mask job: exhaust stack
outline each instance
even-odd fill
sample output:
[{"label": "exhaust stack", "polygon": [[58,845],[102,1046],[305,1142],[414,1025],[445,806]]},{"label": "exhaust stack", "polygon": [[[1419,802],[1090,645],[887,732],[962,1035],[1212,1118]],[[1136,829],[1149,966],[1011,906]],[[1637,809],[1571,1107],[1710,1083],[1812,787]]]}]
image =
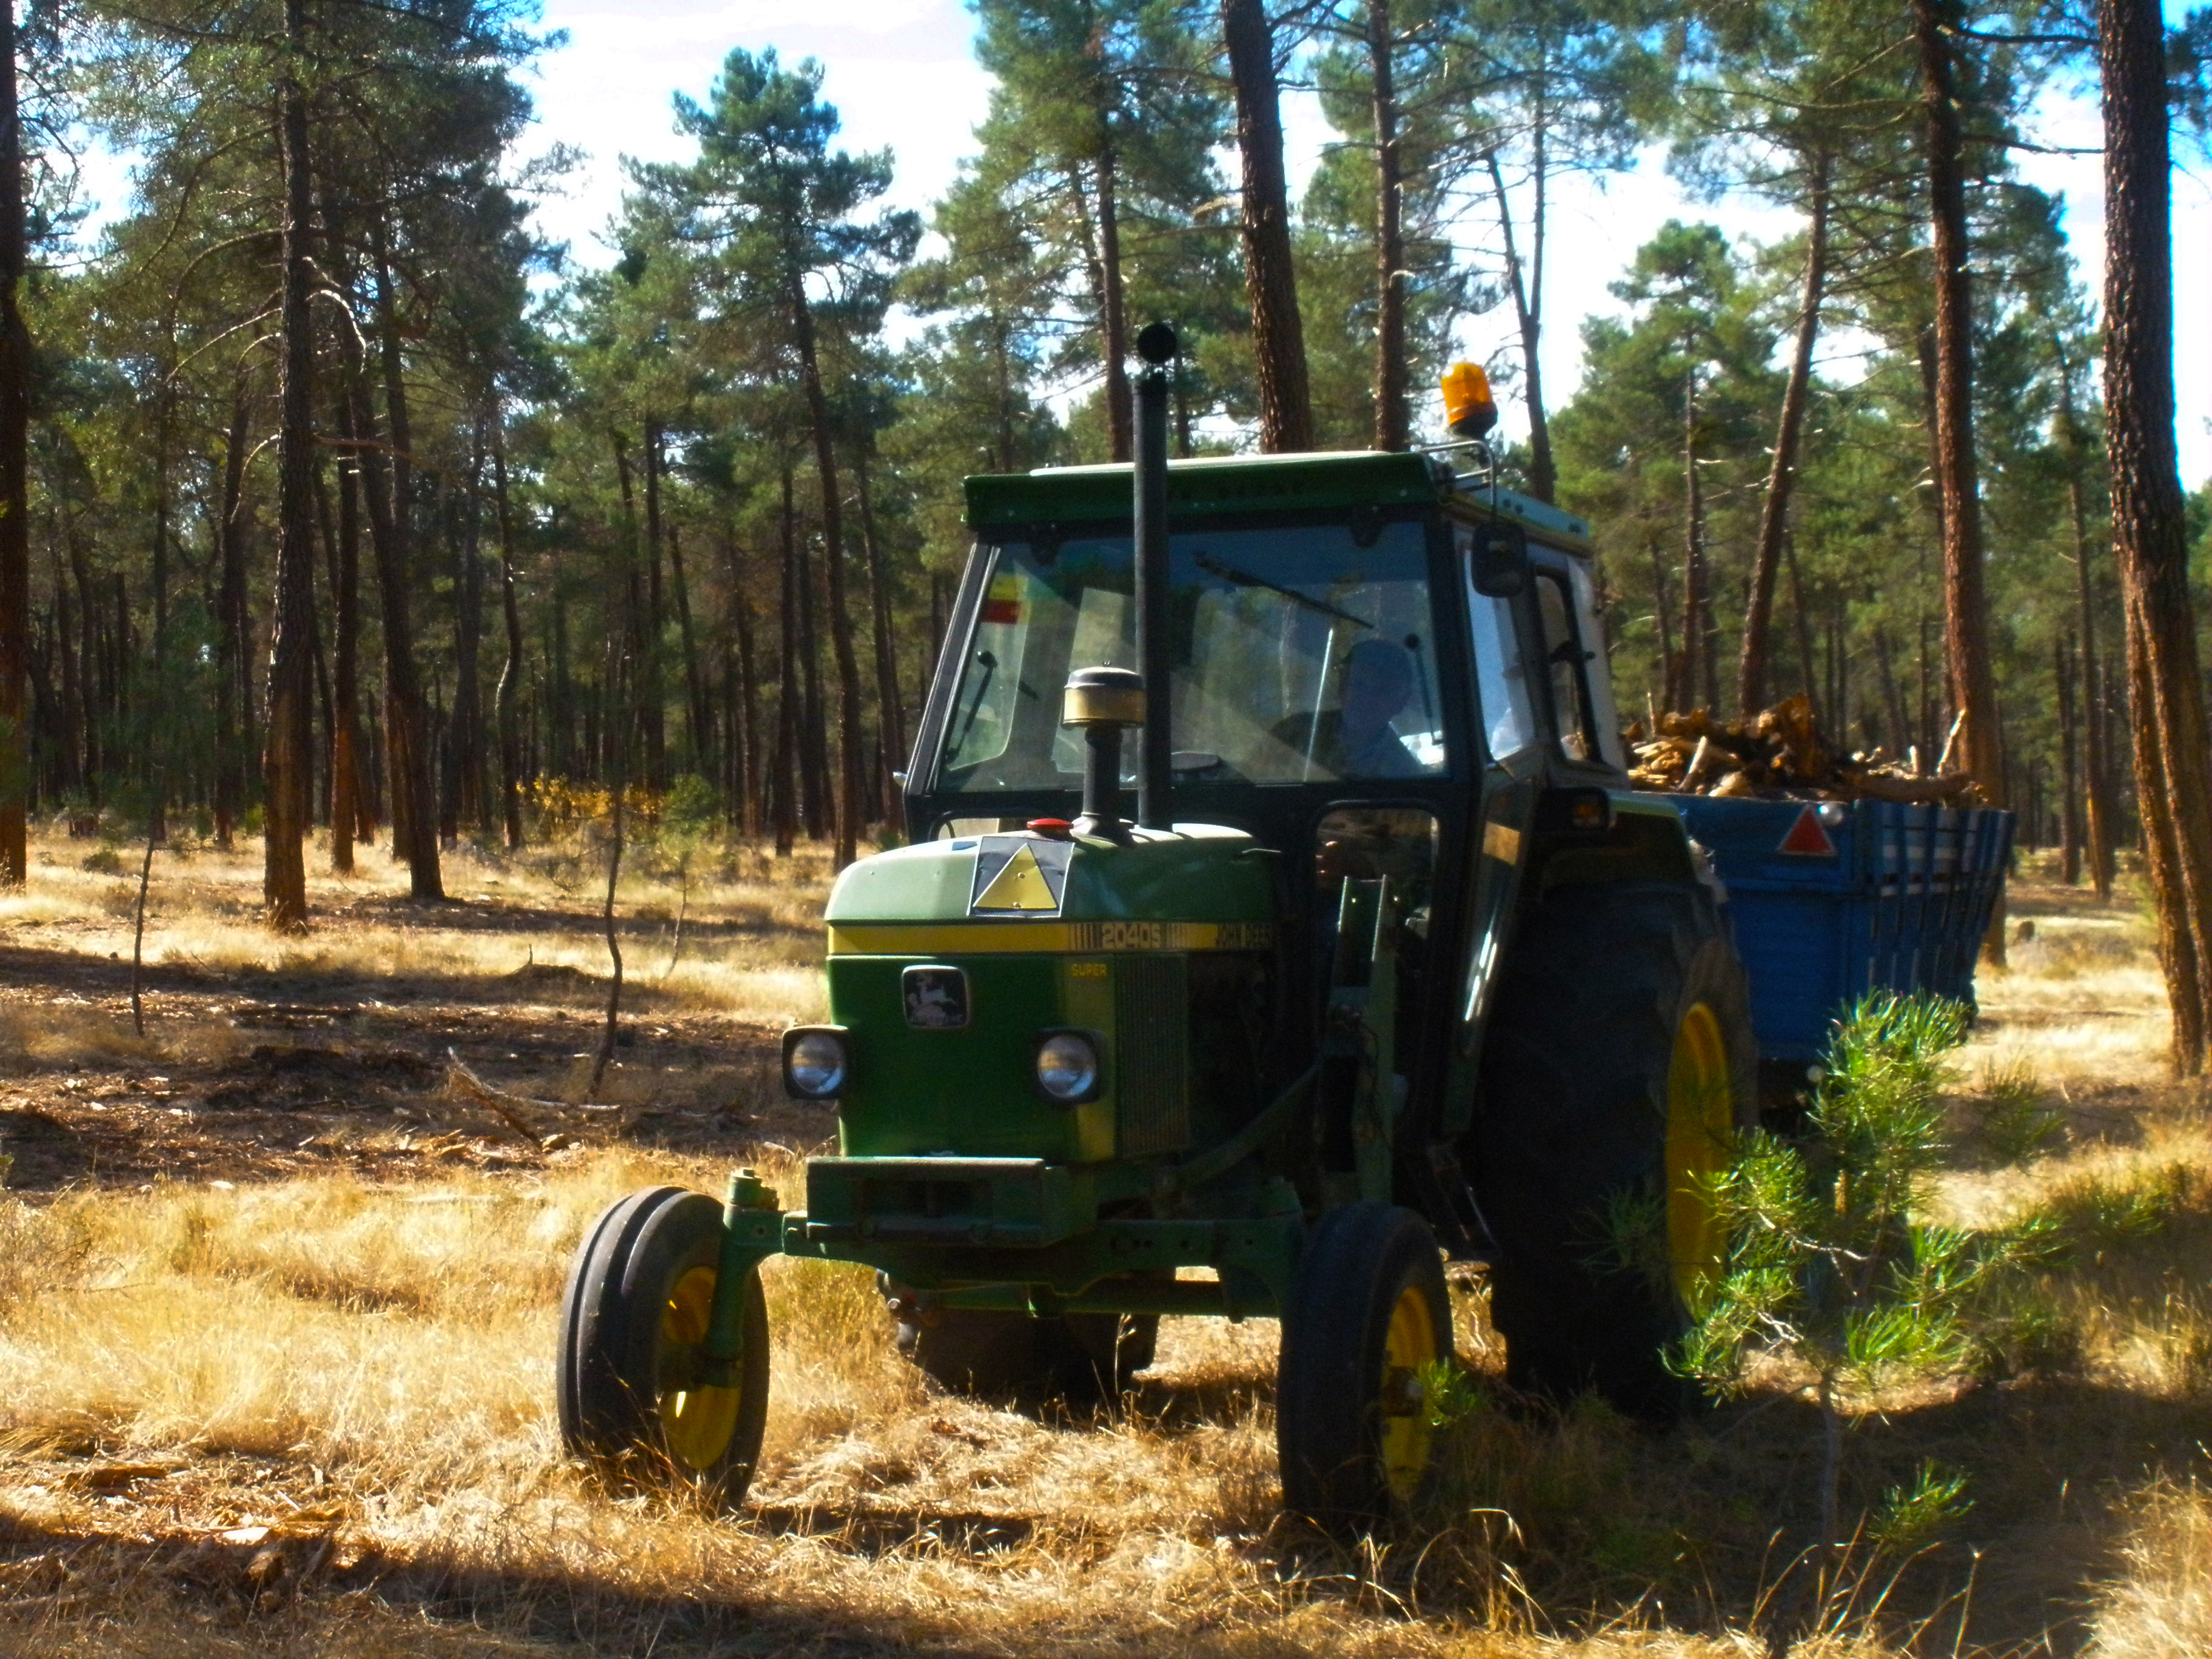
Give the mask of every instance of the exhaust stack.
[{"label": "exhaust stack", "polygon": [[1135,388],[1135,462],[1133,471],[1133,534],[1135,557],[1136,645],[1144,700],[1138,820],[1142,828],[1170,830],[1172,766],[1169,648],[1170,617],[1166,490],[1169,367],[1179,352],[1175,330],[1164,321],[1154,321],[1139,333],[1135,348],[1146,365]]}]

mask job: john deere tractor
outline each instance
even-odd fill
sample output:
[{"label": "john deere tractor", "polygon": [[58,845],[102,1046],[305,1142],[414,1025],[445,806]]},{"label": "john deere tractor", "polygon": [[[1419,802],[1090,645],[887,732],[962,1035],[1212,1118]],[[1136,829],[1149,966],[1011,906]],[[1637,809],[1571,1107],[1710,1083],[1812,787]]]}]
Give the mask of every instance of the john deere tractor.
[{"label": "john deere tractor", "polygon": [[1418,1506],[1435,1472],[1434,1393],[1454,1354],[1446,1260],[1482,1271],[1515,1386],[1564,1395],[1594,1388],[1631,1414],[1665,1421],[1694,1397],[1663,1361],[1724,1252],[1698,1184],[1754,1109],[1756,1057],[1719,890],[1669,805],[1627,791],[1583,523],[1495,484],[1478,440],[1496,414],[1477,370],[1447,376],[1447,404],[1462,441],[1440,453],[1330,453],[1165,461],[1166,369],[1174,337],[1157,324],[1141,338],[1137,463],[969,479],[966,518],[976,538],[906,781],[910,844],[844,870],[826,910],[830,1023],[785,1034],[788,1091],[835,1106],[839,1151],[806,1161],[803,1209],[740,1170],[722,1198],[656,1187],[609,1209],[575,1255],[565,1297],[558,1389],[566,1443],[600,1463],[675,1476],[732,1505],[744,1493],[763,1435],[770,1342],[757,1268],[775,1253],[873,1267],[909,1359],[946,1389],[1110,1397],[1150,1362],[1163,1315],[1280,1320],[1276,1416],[1285,1503],[1333,1528],[1361,1528]]}]

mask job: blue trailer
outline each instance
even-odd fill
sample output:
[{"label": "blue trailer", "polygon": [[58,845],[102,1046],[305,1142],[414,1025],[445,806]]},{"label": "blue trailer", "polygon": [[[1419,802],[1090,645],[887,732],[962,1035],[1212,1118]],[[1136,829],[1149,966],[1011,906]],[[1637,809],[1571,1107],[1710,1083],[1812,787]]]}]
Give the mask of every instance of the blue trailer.
[{"label": "blue trailer", "polygon": [[1669,796],[1725,884],[1737,947],[1749,981],[1752,1021],[1768,1091],[1795,1095],[1819,1057],[1838,1013],[1870,990],[1926,991],[1972,1004],[1975,958],[2000,896],[2011,853],[2014,818],[2008,811],[1860,799],[1850,803]]}]

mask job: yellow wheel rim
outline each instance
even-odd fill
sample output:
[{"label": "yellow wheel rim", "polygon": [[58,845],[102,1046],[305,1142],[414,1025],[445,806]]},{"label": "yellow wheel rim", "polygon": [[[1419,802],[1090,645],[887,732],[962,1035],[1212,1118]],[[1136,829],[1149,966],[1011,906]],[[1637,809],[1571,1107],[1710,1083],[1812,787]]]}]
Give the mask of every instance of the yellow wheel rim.
[{"label": "yellow wheel rim", "polygon": [[1395,1499],[1411,1504],[1419,1492],[1430,1468],[1433,1437],[1422,1371],[1437,1362],[1437,1330],[1429,1301],[1417,1285],[1407,1285],[1392,1310],[1387,1336],[1381,1401],[1381,1454],[1384,1478]]},{"label": "yellow wheel rim", "polygon": [[1668,1243],[1677,1288],[1693,1312],[1701,1311],[1725,1264],[1728,1241],[1710,1200],[1711,1183],[1729,1160],[1735,1121],[1735,1100],[1725,1040],[1717,1018],[1707,1005],[1698,1002],[1685,1014],[1674,1037],[1668,1083],[1667,1202]]},{"label": "yellow wheel rim", "polygon": [[713,1470],[727,1449],[738,1422],[741,1390],[735,1389],[695,1386],[691,1377],[699,1347],[707,1336],[716,1278],[714,1267],[702,1266],[687,1270],[673,1285],[662,1315],[657,1371],[657,1403],[664,1447],[672,1462],[687,1471],[699,1473]]}]

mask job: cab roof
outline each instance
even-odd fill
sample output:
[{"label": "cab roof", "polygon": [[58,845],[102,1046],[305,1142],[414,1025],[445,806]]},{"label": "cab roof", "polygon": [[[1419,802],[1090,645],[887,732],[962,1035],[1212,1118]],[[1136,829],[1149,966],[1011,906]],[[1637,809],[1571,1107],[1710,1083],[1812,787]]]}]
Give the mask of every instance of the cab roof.
[{"label": "cab roof", "polygon": [[[1456,478],[1443,460],[1419,453],[1323,452],[1291,454],[1209,457],[1168,463],[1168,503],[1171,514],[1186,514],[1389,507],[1443,504],[1455,496],[1467,507],[1516,519],[1549,541],[1578,552],[1589,552],[1588,522],[1510,489],[1474,489],[1474,480]],[[969,477],[964,481],[966,524],[978,534],[1046,523],[1127,520],[1131,513],[1132,466],[1125,463]]]}]

